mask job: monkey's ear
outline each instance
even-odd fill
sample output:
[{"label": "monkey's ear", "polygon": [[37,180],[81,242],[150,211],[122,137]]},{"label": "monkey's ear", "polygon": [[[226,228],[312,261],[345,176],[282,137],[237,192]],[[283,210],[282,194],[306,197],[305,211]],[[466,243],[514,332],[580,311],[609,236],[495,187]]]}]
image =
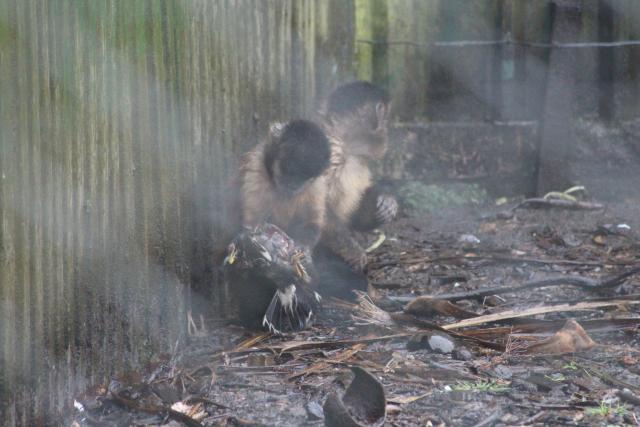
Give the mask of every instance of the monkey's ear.
[{"label": "monkey's ear", "polygon": [[317,118],[320,122],[329,123],[331,122],[331,118],[329,114],[326,110],[321,110],[317,112]]},{"label": "monkey's ear", "polygon": [[377,125],[378,129],[382,128],[386,128],[387,124],[389,109],[389,104],[381,103],[383,102],[378,102],[375,107],[375,112],[377,121]]},{"label": "monkey's ear", "polygon": [[282,133],[286,125],[286,123],[282,122],[274,122],[270,124],[269,132],[269,136],[273,139],[279,139],[282,135]]},{"label": "monkey's ear", "polygon": [[320,104],[316,112],[317,116],[320,120],[325,120],[329,118],[329,116],[328,99],[324,99]]}]

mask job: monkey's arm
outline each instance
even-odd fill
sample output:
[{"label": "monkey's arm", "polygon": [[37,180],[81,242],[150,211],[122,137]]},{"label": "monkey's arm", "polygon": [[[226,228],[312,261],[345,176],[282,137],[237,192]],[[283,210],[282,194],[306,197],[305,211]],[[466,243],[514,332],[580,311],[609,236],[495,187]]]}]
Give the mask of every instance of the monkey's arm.
[{"label": "monkey's arm", "polygon": [[356,240],[352,236],[348,226],[341,221],[329,210],[327,213],[327,222],[325,227],[322,232],[321,242],[331,250],[343,259],[356,271],[361,272],[365,269],[367,262],[366,252]]},{"label": "monkey's arm", "polygon": [[298,245],[309,249],[310,250],[314,248],[320,239],[322,227],[321,223],[309,221],[309,218],[301,217],[297,217],[292,222],[288,228],[288,233]]},{"label": "monkey's arm", "polygon": [[311,250],[315,247],[319,240],[327,219],[326,208],[327,204],[326,199],[327,194],[326,189],[326,182],[324,177],[320,177],[314,181],[312,185],[306,189],[299,199],[295,202],[298,206],[298,212],[289,225],[288,232],[298,245],[305,247]]},{"label": "monkey's arm", "polygon": [[370,231],[392,221],[396,216],[398,212],[398,204],[395,198],[389,194],[385,193],[379,186],[374,185],[368,188],[364,194],[360,203],[357,209],[352,216],[350,222],[351,228],[357,231]]}]

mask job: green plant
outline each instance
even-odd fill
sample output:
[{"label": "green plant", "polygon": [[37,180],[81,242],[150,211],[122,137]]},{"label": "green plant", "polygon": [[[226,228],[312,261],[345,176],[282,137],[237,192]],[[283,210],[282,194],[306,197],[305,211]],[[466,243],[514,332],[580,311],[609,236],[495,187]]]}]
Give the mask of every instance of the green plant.
[{"label": "green plant", "polygon": [[400,202],[406,212],[412,215],[416,215],[436,212],[445,208],[452,208],[485,203],[488,199],[488,194],[484,189],[475,184],[446,184],[440,185],[430,184],[428,185],[418,181],[410,181],[401,186],[398,192]]},{"label": "green plant", "polygon": [[586,415],[606,417],[612,414],[621,416],[626,414],[627,410],[626,406],[618,403],[615,407],[612,407],[611,404],[607,404],[605,401],[601,401],[600,405],[596,407],[585,408],[585,413]]},{"label": "green plant", "polygon": [[550,375],[545,375],[545,378],[555,382],[561,382],[567,379],[566,378],[562,373],[554,373]]}]

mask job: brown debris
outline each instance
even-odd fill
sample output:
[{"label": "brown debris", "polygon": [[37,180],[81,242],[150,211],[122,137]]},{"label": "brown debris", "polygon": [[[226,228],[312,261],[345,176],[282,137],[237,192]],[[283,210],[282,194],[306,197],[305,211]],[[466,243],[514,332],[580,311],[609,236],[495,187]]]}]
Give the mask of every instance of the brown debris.
[{"label": "brown debris", "polygon": [[571,319],[565,323],[562,329],[555,333],[552,337],[530,345],[529,345],[524,354],[563,354],[580,352],[589,350],[593,348],[597,345],[587,334],[583,328],[575,320]]},{"label": "brown debris", "polygon": [[419,316],[430,317],[437,315],[449,316],[462,319],[477,317],[477,314],[463,309],[454,304],[449,301],[427,297],[417,297],[406,306],[404,310],[405,313]]}]

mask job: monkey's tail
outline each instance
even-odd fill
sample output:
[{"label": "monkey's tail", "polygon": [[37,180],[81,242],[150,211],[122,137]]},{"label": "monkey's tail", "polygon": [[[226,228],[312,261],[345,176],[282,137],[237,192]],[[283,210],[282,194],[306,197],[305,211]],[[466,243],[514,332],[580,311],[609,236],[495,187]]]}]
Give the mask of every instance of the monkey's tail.
[{"label": "monkey's tail", "polygon": [[303,330],[312,324],[314,319],[320,308],[321,297],[318,293],[309,289],[289,285],[285,290],[277,290],[272,299],[267,309],[263,318],[262,326],[275,334],[281,334],[286,332]]}]

